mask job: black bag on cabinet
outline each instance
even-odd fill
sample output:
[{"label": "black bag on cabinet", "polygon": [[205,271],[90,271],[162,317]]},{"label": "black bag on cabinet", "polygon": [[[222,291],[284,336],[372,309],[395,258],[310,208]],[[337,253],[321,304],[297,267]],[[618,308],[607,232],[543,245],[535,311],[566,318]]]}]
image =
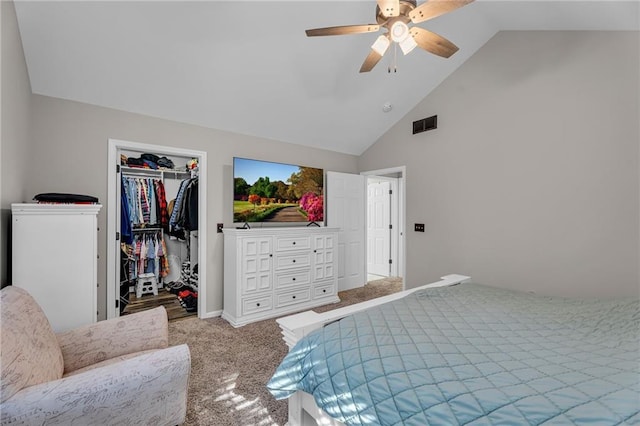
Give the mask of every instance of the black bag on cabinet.
[{"label": "black bag on cabinet", "polygon": [[79,204],[94,204],[98,203],[98,198],[92,196],[86,195],[63,193],[43,193],[35,195],[33,199],[41,203],[56,203]]}]

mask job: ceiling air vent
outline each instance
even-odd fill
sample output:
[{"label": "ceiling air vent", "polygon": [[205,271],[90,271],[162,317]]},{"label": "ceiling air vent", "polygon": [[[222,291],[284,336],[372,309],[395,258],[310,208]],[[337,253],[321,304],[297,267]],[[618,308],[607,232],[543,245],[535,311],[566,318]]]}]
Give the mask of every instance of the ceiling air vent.
[{"label": "ceiling air vent", "polygon": [[413,133],[414,135],[419,133],[437,128],[437,115],[435,115],[430,117],[419,120],[413,122]]}]

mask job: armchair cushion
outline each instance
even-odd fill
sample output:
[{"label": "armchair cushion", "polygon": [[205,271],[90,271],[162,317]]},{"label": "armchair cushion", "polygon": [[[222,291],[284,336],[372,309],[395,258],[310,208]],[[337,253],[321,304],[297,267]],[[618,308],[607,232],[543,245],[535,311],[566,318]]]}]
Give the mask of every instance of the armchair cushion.
[{"label": "armchair cushion", "polygon": [[179,345],[147,353],[122,361],[60,379],[23,389],[3,404],[0,413],[0,424],[41,425],[140,425],[172,426],[185,422],[188,380],[190,369],[190,353],[187,345]]},{"label": "armchair cushion", "polygon": [[58,342],[61,349],[64,361],[64,375],[68,374],[77,370],[87,367],[129,354],[156,349],[162,349],[168,347],[168,321],[165,308],[161,306],[156,308],[140,312],[133,315],[128,315],[80,327],[57,335]]},{"label": "armchair cushion", "polygon": [[1,371],[0,382],[0,403],[3,403],[23,388],[62,378],[64,365],[62,353],[56,337],[43,311],[31,296],[23,289],[11,285],[2,289],[0,293],[0,334],[2,342],[0,346]]}]

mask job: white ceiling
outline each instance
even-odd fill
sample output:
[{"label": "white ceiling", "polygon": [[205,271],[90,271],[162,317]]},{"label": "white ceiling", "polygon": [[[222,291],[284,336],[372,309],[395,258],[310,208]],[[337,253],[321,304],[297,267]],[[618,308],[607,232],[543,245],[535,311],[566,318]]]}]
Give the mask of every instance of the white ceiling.
[{"label": "white ceiling", "polygon": [[[397,73],[387,73],[392,48],[371,73],[357,73],[377,34],[367,34],[306,38],[304,29],[341,25],[375,23],[375,0],[341,1],[112,1],[15,1],[16,9],[33,93],[88,103],[212,128],[359,155],[426,96],[434,88],[500,30],[640,30],[640,0],[628,1],[493,1],[481,0],[420,25],[453,41],[461,49],[447,60],[416,49],[405,57],[398,49]],[[389,101],[394,108],[386,114],[381,107]]]}]

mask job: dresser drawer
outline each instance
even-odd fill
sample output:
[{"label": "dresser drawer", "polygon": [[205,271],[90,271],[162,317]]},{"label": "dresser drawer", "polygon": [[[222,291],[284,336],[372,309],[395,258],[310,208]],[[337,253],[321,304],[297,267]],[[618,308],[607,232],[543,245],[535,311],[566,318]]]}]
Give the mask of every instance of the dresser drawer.
[{"label": "dresser drawer", "polygon": [[283,236],[275,238],[275,250],[276,252],[296,250],[305,250],[311,248],[311,238],[308,236]]},{"label": "dresser drawer", "polygon": [[316,299],[335,295],[336,288],[334,283],[324,283],[326,284],[321,284],[314,286],[313,291],[313,298]]},{"label": "dresser drawer", "polygon": [[306,286],[306,287],[290,291],[284,292],[276,293],[275,298],[276,299],[275,304],[277,308],[290,305],[297,304],[307,301],[311,299],[311,290],[310,286]]},{"label": "dresser drawer", "polygon": [[298,270],[287,272],[281,272],[275,274],[275,288],[284,288],[294,286],[308,285],[311,281],[311,273],[309,269],[305,269],[303,270]]},{"label": "dresser drawer", "polygon": [[279,254],[275,258],[275,268],[276,270],[296,268],[300,268],[309,267],[311,263],[311,252],[303,252],[301,253],[294,253],[286,255]]},{"label": "dresser drawer", "polygon": [[272,296],[273,295],[269,294],[264,296],[248,299],[242,299],[242,311],[243,315],[246,315],[259,312],[271,310],[272,308]]}]

